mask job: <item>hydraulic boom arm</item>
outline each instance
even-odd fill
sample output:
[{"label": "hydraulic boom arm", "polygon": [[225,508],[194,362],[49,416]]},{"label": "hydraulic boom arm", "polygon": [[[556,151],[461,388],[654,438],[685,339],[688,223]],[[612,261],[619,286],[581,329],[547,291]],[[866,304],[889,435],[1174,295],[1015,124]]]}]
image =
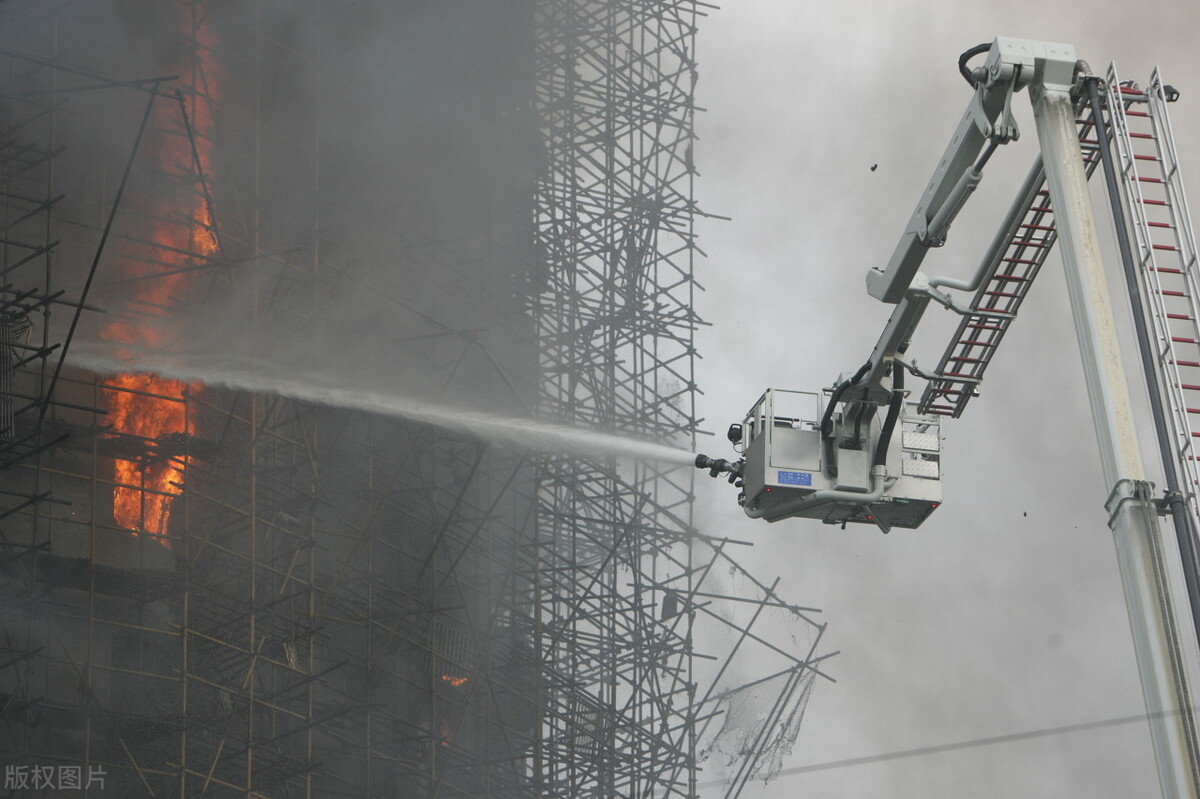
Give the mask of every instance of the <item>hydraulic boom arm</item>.
[{"label": "hydraulic boom arm", "polygon": [[[959,396],[951,408],[957,416],[987,363],[970,348],[995,348],[1024,293],[1005,286],[1030,281],[1056,240],[1060,246],[1109,498],[1107,503],[1163,796],[1200,797],[1200,749],[1157,518],[1159,506],[1146,479],[1105,278],[1087,178],[1107,143],[1097,82],[1070,46],[1002,37],[965,53],[959,66],[975,93],[886,267],[868,271],[866,288],[873,297],[896,306],[867,363],[838,377],[824,402],[821,393],[767,390],[740,424],[731,425],[728,437],[742,457],[734,462],[698,456],[695,464],[716,476],[725,472],[742,491],[738,499],[747,515],[772,521],[793,517],[817,518],[827,523],[867,523],[887,532],[893,527],[918,527],[941,502],[939,417],[905,401],[904,372],[930,380],[935,397]],[[919,270],[929,249],[944,244],[948,228],[982,178],[982,169],[999,146],[1019,138],[1011,113],[1012,95],[1029,87],[1041,154],[977,275],[971,280],[927,279]],[[905,352],[930,300],[962,315],[969,332],[938,373],[924,373]],[[989,301],[964,306],[942,289],[982,291]],[[971,375],[944,367],[979,360],[980,368]],[[984,67],[970,72],[965,61],[987,50]],[[1110,103],[1122,101],[1118,88],[1106,84]],[[1092,151],[1085,157],[1080,140]]]}]

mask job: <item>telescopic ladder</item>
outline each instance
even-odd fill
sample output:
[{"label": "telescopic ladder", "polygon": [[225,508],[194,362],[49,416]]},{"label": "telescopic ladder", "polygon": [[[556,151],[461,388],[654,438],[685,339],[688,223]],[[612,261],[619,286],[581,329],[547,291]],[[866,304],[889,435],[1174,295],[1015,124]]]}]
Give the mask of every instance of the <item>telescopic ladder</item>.
[{"label": "telescopic ladder", "polygon": [[1146,317],[1154,337],[1157,372],[1171,434],[1172,450],[1182,491],[1200,530],[1200,509],[1196,497],[1200,481],[1200,338],[1200,281],[1196,244],[1166,105],[1178,95],[1164,84],[1156,67],[1145,90],[1119,79],[1114,65],[1109,67],[1106,77],[1110,98],[1120,98],[1120,102],[1108,102],[1107,109],[1122,187],[1122,197]]},{"label": "telescopic ladder", "polygon": [[[936,378],[929,382],[919,402],[918,412],[959,418],[972,397],[1000,343],[1057,239],[1057,230],[1043,171],[1039,168],[1039,177],[1026,183],[1027,193],[1018,199],[1019,209],[1005,232],[1005,245],[994,249],[991,262],[986,265],[983,279],[970,304],[971,313],[963,316],[935,371]],[[1076,119],[1086,172],[1089,179],[1101,161],[1090,109],[1084,108]]]}]

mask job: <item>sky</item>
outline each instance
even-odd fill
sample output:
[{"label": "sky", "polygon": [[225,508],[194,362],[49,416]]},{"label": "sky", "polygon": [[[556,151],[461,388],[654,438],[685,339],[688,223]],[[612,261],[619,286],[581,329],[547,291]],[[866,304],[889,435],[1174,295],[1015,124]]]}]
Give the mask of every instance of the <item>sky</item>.
[{"label": "sky", "polygon": [[[1136,715],[1144,709],[1104,503],[1110,486],[1103,484],[1061,266],[1051,257],[965,416],[943,423],[943,506],[919,530],[840,529],[801,519],[770,525],[744,517],[723,480],[698,483],[697,518],[702,531],[756,542],[738,557],[762,579],[780,576],[788,599],[824,610],[826,651],[840,651],[826,666],[838,683],[819,682],[785,773],[765,787],[756,782],[743,795],[765,797],[1120,797],[1157,795],[1157,782],[1146,724],[1123,724],[1018,741],[788,775],[790,768]],[[1097,73],[1114,59],[1123,77],[1145,83],[1156,63],[1183,95],[1171,111],[1186,184],[1200,187],[1200,58],[1193,46],[1200,29],[1200,8],[1190,0],[1079,4],[1022,0],[1000,4],[870,0],[851,4],[735,0],[705,19],[698,40],[697,196],[701,208],[733,219],[701,221],[698,312],[712,325],[698,333],[700,414],[716,437],[700,443],[700,452],[728,457],[723,431],[768,387],[816,391],[865,361],[891,309],[866,295],[865,271],[886,262],[971,96],[955,65],[961,51],[1001,35],[1070,43]],[[991,159],[982,185],[950,232],[949,244],[926,259],[925,273],[965,276],[972,271],[1037,151],[1027,93],[1016,104],[1023,137]],[[913,346],[917,359],[932,367],[948,339],[948,314],[932,309]],[[1128,326],[1127,298],[1113,289],[1118,325]],[[1102,236],[1112,227],[1098,206]],[[1195,642],[1188,642],[1189,663],[1196,668]],[[1134,374],[1135,403],[1144,401]],[[1158,455],[1144,453],[1149,470]]]}]

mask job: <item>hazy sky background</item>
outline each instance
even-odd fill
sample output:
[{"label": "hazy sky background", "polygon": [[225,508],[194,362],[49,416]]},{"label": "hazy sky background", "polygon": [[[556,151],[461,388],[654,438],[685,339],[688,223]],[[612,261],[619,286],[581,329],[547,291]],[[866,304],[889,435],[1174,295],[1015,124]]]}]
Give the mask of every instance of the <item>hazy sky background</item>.
[{"label": "hazy sky background", "polygon": [[[850,4],[738,0],[711,14],[699,35],[698,134],[698,198],[705,210],[734,217],[732,222],[702,222],[699,312],[714,325],[698,335],[702,417],[718,437],[699,447],[710,455],[728,455],[722,433],[768,386],[815,391],[866,360],[890,309],[865,294],[866,269],[885,263],[971,95],[955,64],[962,50],[1000,34],[1071,43],[1097,73],[1115,59],[1122,75],[1144,84],[1156,63],[1183,97],[1171,110],[1183,167],[1195,195],[1200,185],[1200,12],[1193,0],[1088,5],[1020,1],[992,4],[871,0]],[[790,600],[822,608],[829,627],[825,649],[842,651],[827,666],[839,683],[819,682],[794,753],[784,768],[1137,714],[1143,706],[1104,501],[1109,489],[1101,476],[1061,267],[1052,256],[964,418],[943,423],[944,506],[917,531],[842,530],[802,519],[771,525],[744,517],[725,482],[701,481],[697,509],[703,531],[758,542],[739,558],[768,581],[780,573]],[[1158,795],[1147,727],[1137,724],[791,776],[745,793],[764,797],[1122,797]],[[1018,103],[1023,138],[995,155],[978,192],[950,233],[950,245],[926,259],[925,273],[964,276],[972,271],[1037,151],[1027,94]],[[934,366],[948,338],[949,314],[932,308],[914,347],[920,362]],[[1127,298],[1113,291],[1120,321],[1128,321]],[[1099,205],[1101,228],[1112,227]]]}]

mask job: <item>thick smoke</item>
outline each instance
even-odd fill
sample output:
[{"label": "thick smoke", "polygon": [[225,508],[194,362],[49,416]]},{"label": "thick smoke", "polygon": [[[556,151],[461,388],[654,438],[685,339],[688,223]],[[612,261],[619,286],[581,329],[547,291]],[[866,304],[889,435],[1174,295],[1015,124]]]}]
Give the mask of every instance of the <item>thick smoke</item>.
[{"label": "thick smoke", "polygon": [[[284,371],[312,367],[351,387],[385,373],[409,395],[527,415],[536,403],[536,345],[525,296],[533,263],[532,194],[540,168],[533,105],[533,11],[474,0],[453,3],[365,3],[314,19],[306,5],[282,0],[206,3],[202,20],[211,66],[197,90],[207,92],[216,124],[203,133],[207,181],[222,251],[195,256],[184,269],[187,289],[174,290],[163,308],[163,351],[253,358]],[[129,317],[146,327],[158,318],[140,305],[120,259],[163,256],[145,243],[156,237],[152,217],[179,188],[163,171],[188,172],[190,163],[162,164],[154,142],[179,135],[177,89],[194,90],[177,3],[87,2],[63,21],[62,38],[74,46],[63,62],[122,82],[166,76],[153,115],[89,298],[107,314],[85,314],[76,341],[98,341],[111,319]],[[56,276],[74,293],[82,286],[147,98],[145,92],[118,89],[64,94],[67,111],[61,117],[63,214],[74,222]],[[52,335],[61,338],[70,316],[61,314]],[[89,78],[70,73],[62,83],[87,85]],[[28,4],[16,4],[6,15],[19,21]],[[24,48],[37,53],[54,44],[29,41]]]}]

